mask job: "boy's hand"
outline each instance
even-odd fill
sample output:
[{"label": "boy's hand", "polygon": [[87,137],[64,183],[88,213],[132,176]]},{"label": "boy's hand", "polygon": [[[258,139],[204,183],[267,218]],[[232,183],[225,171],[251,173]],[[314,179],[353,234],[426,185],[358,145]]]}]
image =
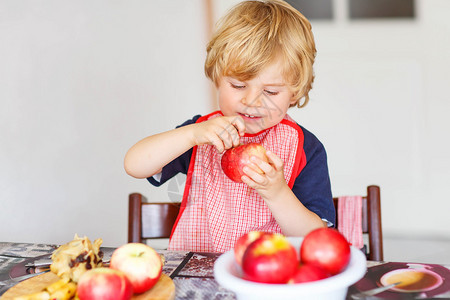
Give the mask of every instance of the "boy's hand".
[{"label": "boy's hand", "polygon": [[201,123],[195,124],[194,137],[194,141],[195,145],[209,144],[216,147],[217,151],[221,153],[226,150],[239,145],[240,141],[240,137],[244,135],[245,131],[245,125],[243,119],[239,116],[225,116],[221,117],[218,117]]},{"label": "boy's hand", "polygon": [[[289,188],[284,177],[283,166],[284,168],[284,163],[277,155],[270,151],[266,151],[266,154],[269,160],[269,163],[265,162],[259,158],[254,156],[250,159],[252,163],[243,168],[246,175],[242,177],[243,182],[256,190],[264,200],[269,201],[276,198],[277,194],[286,187]],[[265,173],[262,174],[255,172],[259,168]]]}]

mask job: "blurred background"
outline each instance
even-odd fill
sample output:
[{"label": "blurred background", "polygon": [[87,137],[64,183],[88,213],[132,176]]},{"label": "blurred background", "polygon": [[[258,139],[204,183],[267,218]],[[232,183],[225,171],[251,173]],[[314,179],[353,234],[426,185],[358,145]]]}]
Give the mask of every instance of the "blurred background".
[{"label": "blurred background", "polygon": [[[158,189],[145,181],[129,177],[122,168],[125,152],[137,141],[149,135],[168,130],[197,114],[205,114],[217,108],[214,89],[203,73],[205,46],[214,24],[237,1],[215,0],[58,1],[0,0],[0,241],[21,242],[66,243],[77,233],[93,239],[102,237],[106,246],[118,246],[127,242],[127,199],[130,192],[141,192],[151,201],[180,201],[185,177],[180,175]],[[450,0],[385,1],[367,0],[311,0],[307,1],[290,1],[311,19],[318,52],[315,67],[316,77],[309,104],[303,109],[292,108],[289,113],[296,121],[314,133],[326,146],[334,196],[366,193],[366,185],[376,184],[381,186],[382,214],[386,260],[401,260],[450,263],[450,200],[447,186],[450,182],[450,142],[445,132],[450,128],[448,92],[450,81]]]}]

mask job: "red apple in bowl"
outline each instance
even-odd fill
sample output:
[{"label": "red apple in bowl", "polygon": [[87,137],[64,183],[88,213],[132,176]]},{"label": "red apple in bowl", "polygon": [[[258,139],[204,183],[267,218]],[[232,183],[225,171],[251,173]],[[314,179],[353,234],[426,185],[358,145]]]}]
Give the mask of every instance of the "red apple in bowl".
[{"label": "red apple in bowl", "polygon": [[300,247],[300,253],[301,263],[316,265],[332,275],[338,274],[346,268],[350,261],[351,253],[350,245],[344,236],[337,230],[329,228],[320,228],[310,232],[310,233],[306,235]]},{"label": "red apple in bowl", "polygon": [[236,261],[241,267],[242,265],[242,259],[246,249],[247,249],[248,245],[264,234],[266,234],[266,232],[258,231],[251,231],[241,236],[237,241],[234,247],[234,252]]},{"label": "red apple in bowl", "polygon": [[[241,177],[244,175],[243,168],[250,163],[250,157],[255,156],[261,159],[266,162],[268,162],[268,159],[265,153],[266,151],[262,145],[258,143],[248,143],[227,150],[223,155],[221,161],[221,165],[224,172],[230,179],[236,182],[240,183],[242,182]],[[261,174],[264,172],[258,168],[254,170]]]},{"label": "red apple in bowl", "polygon": [[134,293],[142,293],[152,288],[156,284],[160,277],[162,272],[162,262],[159,254],[154,249],[147,245],[140,243],[128,243],[116,249],[111,257],[110,264],[110,268],[122,271],[128,278],[133,286]]},{"label": "red apple in bowl", "polygon": [[291,279],[290,278],[289,283],[299,283],[310,282],[319,280],[327,278],[330,276],[326,271],[321,268],[314,265],[308,264],[300,264]]},{"label": "red apple in bowl", "polygon": [[251,281],[266,283],[287,283],[296,271],[298,264],[298,258],[296,250],[290,243],[284,235],[272,233],[267,233],[258,238],[249,245],[246,250],[242,259],[242,267],[244,278]]},{"label": "red apple in bowl", "polygon": [[124,300],[131,299],[133,292],[133,286],[124,273],[119,271],[108,268],[95,268],[86,272],[81,276],[77,286],[77,294],[80,300],[96,300],[100,299],[105,300]]}]

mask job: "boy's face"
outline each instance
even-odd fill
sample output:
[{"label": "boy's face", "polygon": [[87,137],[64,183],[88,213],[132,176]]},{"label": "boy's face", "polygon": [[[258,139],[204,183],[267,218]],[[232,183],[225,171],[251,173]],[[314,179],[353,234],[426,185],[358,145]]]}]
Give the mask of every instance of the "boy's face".
[{"label": "boy's face", "polygon": [[246,129],[246,133],[254,134],[278,124],[285,116],[291,104],[295,102],[293,98],[293,94],[282,75],[280,61],[276,60],[264,69],[254,78],[245,81],[241,81],[233,77],[221,77],[218,84],[219,106],[222,112],[226,116],[240,116],[244,121]]}]

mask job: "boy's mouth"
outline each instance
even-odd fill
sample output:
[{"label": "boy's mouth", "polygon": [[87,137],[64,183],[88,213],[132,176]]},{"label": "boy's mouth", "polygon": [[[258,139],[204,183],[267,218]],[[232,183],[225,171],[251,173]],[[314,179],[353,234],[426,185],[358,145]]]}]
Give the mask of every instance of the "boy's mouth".
[{"label": "boy's mouth", "polygon": [[258,119],[262,117],[260,116],[251,115],[249,114],[239,113],[239,115],[246,119]]}]

